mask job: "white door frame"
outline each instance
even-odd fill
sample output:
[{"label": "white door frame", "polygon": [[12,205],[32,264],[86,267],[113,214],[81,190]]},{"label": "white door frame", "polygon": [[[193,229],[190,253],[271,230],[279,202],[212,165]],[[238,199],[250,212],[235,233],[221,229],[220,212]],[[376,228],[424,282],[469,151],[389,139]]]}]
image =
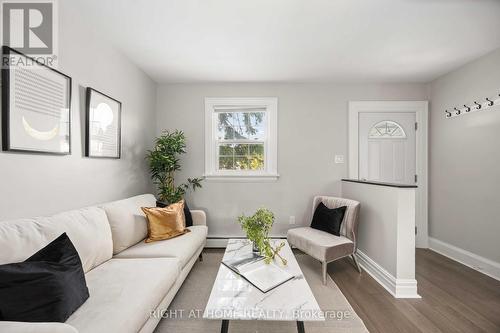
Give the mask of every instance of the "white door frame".
[{"label": "white door frame", "polygon": [[358,179],[359,175],[359,114],[362,112],[415,112],[418,125],[416,133],[416,170],[418,177],[416,196],[420,199],[416,208],[416,225],[418,228],[418,233],[416,239],[416,247],[423,248],[428,248],[428,101],[351,101],[349,104],[348,129],[349,169],[349,178]]}]

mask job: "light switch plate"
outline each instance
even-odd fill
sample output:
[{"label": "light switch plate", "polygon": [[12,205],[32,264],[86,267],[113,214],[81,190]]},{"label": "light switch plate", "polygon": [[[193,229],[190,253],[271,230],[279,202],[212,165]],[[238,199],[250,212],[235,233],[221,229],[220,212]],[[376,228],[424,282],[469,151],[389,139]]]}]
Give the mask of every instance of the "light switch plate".
[{"label": "light switch plate", "polygon": [[338,164],[343,164],[344,162],[344,155],[335,155],[335,163]]}]

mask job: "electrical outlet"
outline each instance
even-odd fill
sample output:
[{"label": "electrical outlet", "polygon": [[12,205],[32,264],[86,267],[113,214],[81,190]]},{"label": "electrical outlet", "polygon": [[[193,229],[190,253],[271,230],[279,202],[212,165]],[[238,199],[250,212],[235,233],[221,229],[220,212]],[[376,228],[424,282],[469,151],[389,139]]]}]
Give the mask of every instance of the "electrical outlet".
[{"label": "electrical outlet", "polygon": [[295,216],[290,216],[289,219],[289,224],[295,224],[296,223],[295,220]]},{"label": "electrical outlet", "polygon": [[344,162],[344,155],[335,155],[335,163],[338,164],[343,164]]}]

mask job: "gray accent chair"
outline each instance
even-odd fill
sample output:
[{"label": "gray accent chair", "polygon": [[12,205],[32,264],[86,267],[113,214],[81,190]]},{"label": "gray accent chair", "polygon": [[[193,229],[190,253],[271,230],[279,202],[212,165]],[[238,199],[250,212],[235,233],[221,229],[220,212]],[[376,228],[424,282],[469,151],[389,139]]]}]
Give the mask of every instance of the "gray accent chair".
[{"label": "gray accent chair", "polygon": [[361,270],[356,259],[358,218],[360,203],[357,201],[342,198],[323,196],[315,196],[313,203],[313,213],[320,202],[330,209],[345,206],[347,207],[341,226],[340,236],[336,236],[332,234],[309,227],[301,227],[288,230],[287,239],[290,245],[297,248],[316,259],[322,263],[322,268],[323,284],[326,284],[327,266],[328,263],[347,256],[351,256],[355,266],[361,274]]}]

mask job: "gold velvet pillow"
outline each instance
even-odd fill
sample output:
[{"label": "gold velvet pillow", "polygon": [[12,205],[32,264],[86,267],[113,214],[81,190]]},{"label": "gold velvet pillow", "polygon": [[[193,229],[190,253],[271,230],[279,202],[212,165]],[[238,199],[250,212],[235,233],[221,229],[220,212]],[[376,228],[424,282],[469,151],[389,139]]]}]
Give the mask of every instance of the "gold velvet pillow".
[{"label": "gold velvet pillow", "polygon": [[173,238],[184,234],[191,231],[186,229],[184,211],[183,213],[184,205],[184,200],[182,200],[165,208],[153,207],[141,207],[147,218],[148,224],[148,237],[145,241],[146,243]]}]

